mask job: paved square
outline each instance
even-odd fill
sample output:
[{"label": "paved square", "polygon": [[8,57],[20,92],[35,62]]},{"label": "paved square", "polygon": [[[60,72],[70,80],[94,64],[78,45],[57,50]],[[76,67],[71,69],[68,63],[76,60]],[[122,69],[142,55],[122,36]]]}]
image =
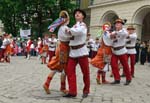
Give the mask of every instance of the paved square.
[{"label": "paved square", "polygon": [[[11,57],[12,61],[10,64],[4,63],[0,63],[0,103],[150,103],[150,68],[147,64],[143,66],[138,64],[136,66],[136,72],[135,77],[132,82],[130,86],[124,86],[123,83],[125,82],[125,78],[122,78],[121,83],[121,84],[113,86],[109,84],[105,85],[98,85],[97,86],[95,76],[96,78],[96,73],[97,69],[93,68],[95,67],[90,66],[91,86],[91,92],[88,98],[82,99],[82,92],[83,84],[81,72],[79,66],[77,69],[78,91],[78,96],[75,98],[71,99],[67,99],[62,97],[63,94],[59,91],[60,85],[60,73],[57,73],[51,83],[51,94],[47,95],[43,89],[42,86],[49,72],[49,69],[44,65],[40,64],[40,61],[35,57],[33,57],[29,60],[24,59],[24,57]],[[107,73],[107,79],[110,81],[114,81],[112,80],[114,79],[109,77],[110,73]]]}]

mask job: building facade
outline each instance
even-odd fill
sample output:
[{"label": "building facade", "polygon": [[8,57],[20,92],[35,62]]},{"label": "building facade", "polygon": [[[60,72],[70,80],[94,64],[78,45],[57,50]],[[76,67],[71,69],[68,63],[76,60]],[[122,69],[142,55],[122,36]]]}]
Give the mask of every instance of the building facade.
[{"label": "building facade", "polygon": [[136,29],[137,35],[138,33],[138,38],[142,40],[150,40],[150,0],[94,0],[93,4],[88,7],[89,8],[91,9],[90,29],[90,33],[95,36],[97,35],[97,31],[99,30],[103,23],[107,22],[108,21],[112,23],[113,24],[115,20],[116,19],[118,18],[127,19],[126,25],[124,26],[133,25],[134,25]]},{"label": "building facade", "polygon": [[88,25],[86,26],[90,27],[91,15],[91,8],[88,7],[91,5],[93,5],[93,1],[95,0],[79,0],[80,4],[80,8],[86,12],[86,16],[87,15],[85,20],[83,21]]}]

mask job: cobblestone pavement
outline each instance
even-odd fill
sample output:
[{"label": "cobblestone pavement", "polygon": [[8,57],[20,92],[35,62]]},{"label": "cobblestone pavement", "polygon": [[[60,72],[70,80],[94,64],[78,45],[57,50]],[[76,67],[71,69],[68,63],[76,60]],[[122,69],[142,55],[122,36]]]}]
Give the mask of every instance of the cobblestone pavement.
[{"label": "cobblestone pavement", "polygon": [[[0,103],[150,103],[150,66],[147,64],[143,66],[138,64],[136,66],[136,72],[135,77],[132,82],[130,86],[125,86],[122,84],[126,81],[124,80],[126,79],[122,78],[121,84],[113,86],[109,84],[102,85],[98,85],[97,86],[95,77],[96,75],[96,69],[91,66],[90,65],[91,77],[91,92],[88,98],[82,99],[82,92],[83,84],[81,72],[78,66],[77,70],[78,90],[78,95],[76,98],[70,99],[63,98],[61,92],[59,91],[60,85],[60,73],[57,73],[52,81],[51,86],[51,94],[49,95],[45,94],[45,93],[42,87],[43,83],[46,78],[47,74],[49,73],[49,69],[44,65],[40,64],[40,61],[35,58],[36,57],[29,59],[31,60],[27,60],[22,57],[12,57],[12,61],[10,64],[4,63],[0,63]],[[114,79],[109,77],[110,73],[107,73],[107,79],[110,81],[114,81],[112,80]]]}]

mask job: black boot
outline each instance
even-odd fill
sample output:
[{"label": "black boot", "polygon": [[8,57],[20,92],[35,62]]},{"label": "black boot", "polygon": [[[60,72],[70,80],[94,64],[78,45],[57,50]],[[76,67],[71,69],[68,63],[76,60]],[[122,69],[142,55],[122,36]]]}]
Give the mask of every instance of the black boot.
[{"label": "black boot", "polygon": [[84,93],[82,96],[82,98],[87,98],[88,97],[88,93]]},{"label": "black boot", "polygon": [[131,80],[127,80],[125,84],[124,82],[124,85],[129,85],[131,82]]},{"label": "black boot", "polygon": [[115,81],[110,84],[120,84],[120,80],[115,80]]},{"label": "black boot", "polygon": [[69,94],[67,94],[62,97],[71,98],[76,97],[76,95],[74,95],[67,93]]}]

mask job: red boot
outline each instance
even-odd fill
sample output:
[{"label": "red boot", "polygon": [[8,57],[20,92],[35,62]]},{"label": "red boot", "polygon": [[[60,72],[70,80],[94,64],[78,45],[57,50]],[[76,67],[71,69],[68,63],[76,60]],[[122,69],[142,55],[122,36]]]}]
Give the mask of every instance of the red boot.
[{"label": "red boot", "polygon": [[70,91],[66,90],[66,85],[65,81],[63,82],[61,82],[61,86],[60,91],[65,94],[66,94]]},{"label": "red boot", "polygon": [[47,94],[50,94],[49,86],[52,79],[52,77],[47,77],[47,79],[43,86],[44,89]]},{"label": "red boot", "polygon": [[6,62],[9,63],[10,63],[10,58],[7,56],[5,59]]},{"label": "red boot", "polygon": [[102,84],[101,83],[101,78],[100,80],[101,76],[101,72],[103,71],[98,70],[97,72],[97,76],[96,80],[98,85]]},{"label": "red boot", "polygon": [[109,84],[110,82],[106,80],[106,72],[102,72],[102,83],[105,84]]}]

